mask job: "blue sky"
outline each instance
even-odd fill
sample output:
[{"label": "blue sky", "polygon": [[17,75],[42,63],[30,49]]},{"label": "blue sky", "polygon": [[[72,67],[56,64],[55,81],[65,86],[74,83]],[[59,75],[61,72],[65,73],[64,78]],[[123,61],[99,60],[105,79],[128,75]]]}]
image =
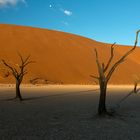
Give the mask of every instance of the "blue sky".
[{"label": "blue sky", "polygon": [[0,23],[14,24],[21,25],[31,26],[63,31],[81,35],[98,41],[111,43],[116,42],[119,44],[133,45],[135,37],[135,31],[140,28],[140,0],[0,0]]}]

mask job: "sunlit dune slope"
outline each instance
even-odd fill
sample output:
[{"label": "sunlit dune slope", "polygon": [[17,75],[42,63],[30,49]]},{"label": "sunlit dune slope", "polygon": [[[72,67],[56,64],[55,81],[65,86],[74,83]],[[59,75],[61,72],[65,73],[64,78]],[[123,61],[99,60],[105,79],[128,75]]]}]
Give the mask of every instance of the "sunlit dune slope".
[{"label": "sunlit dune slope", "polygon": [[[24,83],[30,83],[34,79],[39,78],[34,82],[43,83],[49,83],[53,84],[57,83],[66,84],[95,84],[94,80],[89,76],[92,74],[97,75],[97,70],[95,60],[95,55],[93,49],[97,48],[100,57],[100,61],[106,63],[109,57],[110,51],[110,44],[101,43],[90,39],[75,35],[52,30],[27,27],[11,25],[6,25],[0,24],[0,59],[4,59],[11,63],[18,63],[19,58],[17,54],[19,52],[25,57],[30,54],[32,60],[36,61],[36,63],[32,64],[28,67],[28,73],[24,79]],[[127,60],[122,64],[118,68],[114,73],[110,81],[111,84],[133,84],[133,75],[140,75],[140,50],[138,47],[133,54],[129,56]],[[115,60],[125,53],[129,47],[117,46],[115,52]],[[0,79],[0,83],[13,83],[14,81],[13,77],[5,78],[1,76]],[[3,70],[1,70],[0,74],[3,75]],[[3,68],[3,66],[1,63],[0,67]]]}]

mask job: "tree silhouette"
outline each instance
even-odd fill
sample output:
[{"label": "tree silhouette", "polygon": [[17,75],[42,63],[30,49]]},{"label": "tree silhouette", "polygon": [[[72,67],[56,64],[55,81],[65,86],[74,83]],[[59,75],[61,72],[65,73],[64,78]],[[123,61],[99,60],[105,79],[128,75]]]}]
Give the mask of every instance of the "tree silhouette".
[{"label": "tree silhouette", "polygon": [[106,108],[106,97],[107,85],[113,73],[119,65],[125,61],[126,57],[132,53],[135,49],[137,45],[138,41],[138,35],[140,31],[139,29],[136,33],[136,39],[133,47],[129,50],[113,64],[111,66],[111,63],[114,57],[114,48],[116,43],[112,44],[111,48],[110,49],[110,57],[106,65],[103,62],[102,65],[99,61],[98,53],[96,49],[94,50],[95,52],[97,68],[98,68],[98,76],[91,75],[91,77],[92,77],[98,80],[100,88],[100,95],[98,109],[98,114],[101,115],[106,115],[106,114],[108,115],[109,113]]},{"label": "tree silhouette", "polygon": [[22,98],[20,90],[20,84],[21,84],[24,77],[28,72],[26,68],[29,64],[34,63],[34,61],[30,61],[30,55],[25,58],[25,59],[19,54],[18,54],[20,58],[20,64],[13,64],[15,65],[6,62],[3,58],[2,61],[2,63],[6,66],[9,71],[9,73],[10,73],[7,77],[10,75],[11,75],[15,78],[16,86],[16,95],[15,99],[23,100],[22,99]]}]

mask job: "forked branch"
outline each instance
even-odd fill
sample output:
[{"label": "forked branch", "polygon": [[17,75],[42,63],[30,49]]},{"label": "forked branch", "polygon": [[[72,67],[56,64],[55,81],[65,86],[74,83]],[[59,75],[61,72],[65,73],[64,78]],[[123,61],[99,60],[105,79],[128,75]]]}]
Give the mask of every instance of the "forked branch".
[{"label": "forked branch", "polygon": [[112,43],[111,49],[110,53],[111,51],[111,55],[105,68],[104,69],[104,74],[106,72],[110,65],[113,59],[114,55],[114,47],[116,43],[116,41],[113,45]]},{"label": "forked branch", "polygon": [[123,63],[128,55],[132,53],[135,49],[137,45],[138,41],[138,36],[140,31],[139,29],[136,33],[136,38],[133,48],[132,48],[121,57],[111,68],[109,72],[106,77],[107,77],[107,81],[109,81],[110,78],[114,71],[117,67],[118,65],[119,67],[119,64]]}]

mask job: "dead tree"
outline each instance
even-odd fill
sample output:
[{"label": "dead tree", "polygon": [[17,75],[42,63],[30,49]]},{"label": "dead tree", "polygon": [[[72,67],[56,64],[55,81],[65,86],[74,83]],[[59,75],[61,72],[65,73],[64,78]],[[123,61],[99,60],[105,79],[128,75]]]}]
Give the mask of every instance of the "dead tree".
[{"label": "dead tree", "polygon": [[10,74],[14,77],[16,84],[16,95],[15,99],[23,100],[22,99],[22,97],[20,91],[20,84],[21,84],[24,77],[27,73],[28,72],[26,68],[27,66],[28,65],[34,62],[29,60],[30,58],[30,56],[29,56],[24,59],[19,53],[20,61],[21,61],[20,64],[13,65],[9,63],[7,63],[3,58],[2,61],[5,66],[6,66],[9,71]]},{"label": "dead tree", "polygon": [[114,49],[115,43],[111,46],[110,51],[110,57],[106,65],[103,62],[102,65],[99,61],[98,53],[96,49],[94,50],[95,52],[97,68],[98,68],[98,76],[94,76],[92,75],[90,76],[98,80],[100,88],[100,93],[98,109],[98,114],[100,115],[104,115],[109,114],[109,113],[106,108],[106,97],[107,85],[113,73],[119,65],[125,61],[126,57],[132,53],[135,49],[137,45],[138,41],[138,35],[140,31],[139,29],[136,33],[136,39],[133,47],[129,50],[113,64],[111,66],[112,61],[114,57]]},{"label": "dead tree", "polygon": [[138,75],[133,75],[134,87],[134,91],[133,89],[134,93],[137,93],[137,88],[139,81],[140,83],[140,77],[139,79]]}]

